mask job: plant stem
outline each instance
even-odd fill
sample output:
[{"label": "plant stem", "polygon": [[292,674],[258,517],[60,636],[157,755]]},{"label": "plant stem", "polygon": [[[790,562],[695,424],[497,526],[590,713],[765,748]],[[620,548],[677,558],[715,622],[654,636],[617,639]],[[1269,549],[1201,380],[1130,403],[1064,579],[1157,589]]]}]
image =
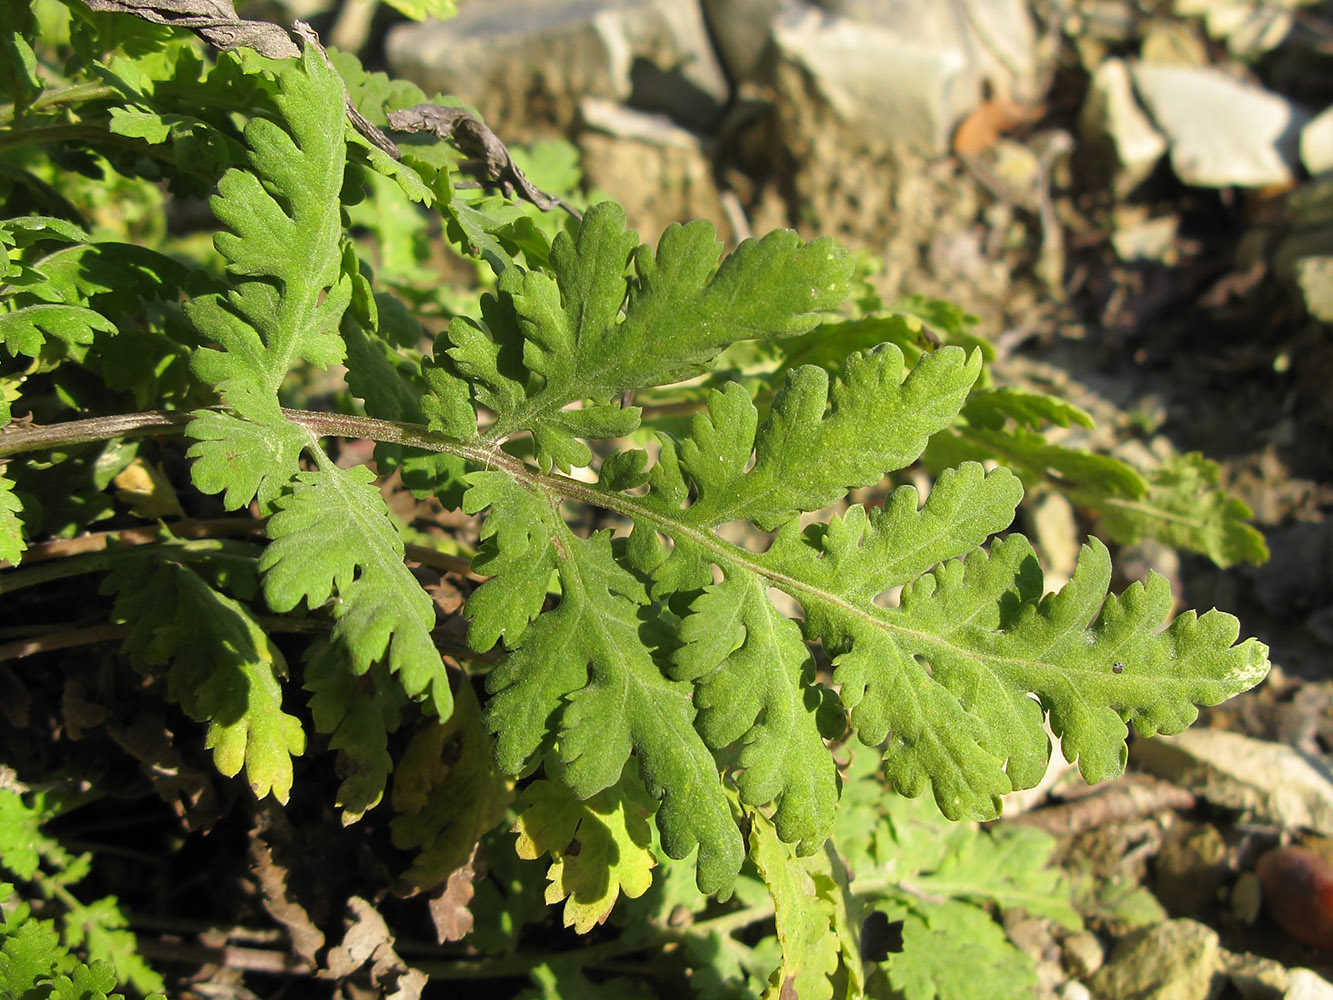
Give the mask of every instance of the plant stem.
[{"label": "plant stem", "polygon": [[125,414],[91,418],[43,426],[9,426],[0,430],[0,459],[26,452],[59,448],[119,438],[136,438],[161,433],[180,433],[191,418],[191,413],[182,411],[147,411],[139,413]]},{"label": "plant stem", "polygon": [[[87,82],[55,90],[45,91],[24,109],[25,113],[34,112],[44,112],[59,106],[76,104],[116,97],[118,93],[114,87],[97,82]],[[0,125],[6,125],[15,119],[15,105],[12,103],[0,104]]]}]

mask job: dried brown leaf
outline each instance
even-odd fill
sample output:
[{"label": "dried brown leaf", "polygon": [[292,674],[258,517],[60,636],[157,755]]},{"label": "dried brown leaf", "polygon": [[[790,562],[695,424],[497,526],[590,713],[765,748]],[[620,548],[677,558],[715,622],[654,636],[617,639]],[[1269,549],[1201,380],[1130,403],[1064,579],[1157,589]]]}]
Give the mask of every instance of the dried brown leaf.
[{"label": "dried brown leaf", "polygon": [[397,954],[393,947],[394,939],[385,921],[370,902],[360,897],[352,897],[347,904],[348,914],[345,919],[347,930],[341,943],[328,950],[326,970],[319,973],[322,979],[344,979],[368,963],[371,981],[385,1000],[418,1000],[427,981],[425,974],[409,967]]},{"label": "dried brown leaf", "polygon": [[84,685],[77,678],[67,678],[62,692],[61,713],[65,734],[71,740],[80,740],[90,731],[101,725],[111,713],[107,706],[89,700]]},{"label": "dried brown leaf", "polygon": [[388,119],[391,127],[401,131],[430,131],[440,139],[453,141],[464,153],[476,162],[485,181],[494,184],[508,196],[518,195],[547,211],[560,206],[577,219],[581,216],[574,208],[560,198],[545,193],[532,184],[514,162],[506,146],[487,125],[462,108],[420,103],[410,108],[389,112]]},{"label": "dried brown leaf", "polygon": [[429,910],[439,944],[460,941],[474,929],[474,919],[468,907],[474,895],[475,863],[478,847],[474,847],[466,863],[452,872],[443,886],[436,890],[429,900]]},{"label": "dried brown leaf", "polygon": [[173,735],[161,716],[149,711],[137,716],[126,726],[108,726],[108,734],[123,749],[135,758],[150,781],[155,793],[180,816],[186,829],[207,832],[224,812],[212,773],[189,767],[173,743]]},{"label": "dried brown leaf", "polygon": [[268,22],[241,20],[229,0],[87,0],[89,8],[96,11],[131,14],[151,22],[191,29],[218,49],[229,50],[243,47],[253,49],[268,58],[283,59],[299,57],[300,51],[285,29]]},{"label": "dried brown leaf", "polygon": [[953,136],[953,151],[960,156],[977,156],[994,145],[1003,134],[1017,127],[1037,122],[1045,113],[1045,105],[1024,105],[1005,94],[986,101],[973,110],[960,124]]},{"label": "dried brown leaf", "polygon": [[314,967],[318,953],[325,945],[325,935],[312,921],[305,907],[294,898],[289,886],[290,871],[276,860],[273,845],[269,842],[270,824],[262,821],[251,830],[249,851],[252,869],[260,888],[262,903],[271,917],[287,928],[293,951]]}]

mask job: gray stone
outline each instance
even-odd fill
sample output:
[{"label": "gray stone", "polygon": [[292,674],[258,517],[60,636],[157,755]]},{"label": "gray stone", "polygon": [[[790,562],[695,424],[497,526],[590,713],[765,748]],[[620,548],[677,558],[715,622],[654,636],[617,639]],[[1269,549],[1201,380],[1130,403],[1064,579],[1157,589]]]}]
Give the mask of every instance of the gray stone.
[{"label": "gray stone", "polygon": [[1289,978],[1286,968],[1276,961],[1246,953],[1230,953],[1226,960],[1226,969],[1232,985],[1244,1000],[1282,1000],[1288,988]]},{"label": "gray stone", "polygon": [[578,101],[585,96],[597,96],[668,114],[676,121],[694,127],[709,127],[717,120],[729,94],[726,79],[713,51],[698,3],[687,0],[498,0],[464,6],[453,20],[396,26],[385,40],[392,73],[417,83],[428,92],[451,93],[474,105],[505,140],[554,132],[566,135],[575,122]]},{"label": "gray stone", "polygon": [[1305,828],[1327,836],[1333,834],[1333,771],[1323,759],[1301,753],[1285,745],[1257,740],[1228,731],[1195,729],[1173,737],[1160,737],[1136,742],[1133,754],[1138,765],[1148,772],[1190,790],[1215,805],[1243,811],[1259,821],[1285,828]]},{"label": "gray stone", "polygon": [[1213,67],[1166,66],[1138,63],[1131,66],[1134,85],[1156,125],[1168,138],[1172,168],[1181,180],[1193,186],[1206,187],[1287,185],[1293,182],[1300,129],[1308,119],[1308,113],[1288,100],[1253,84],[1242,82]]},{"label": "gray stone", "polygon": [[1100,939],[1093,933],[1085,931],[1070,936],[1065,939],[1062,946],[1066,960],[1071,971],[1080,979],[1085,979],[1097,972],[1105,962],[1104,950]]},{"label": "gray stone", "polygon": [[1047,593],[1058,592],[1072,577],[1081,547],[1081,540],[1073,506],[1063,494],[1048,492],[1025,507],[1029,534],[1041,555],[1044,572],[1044,586]]},{"label": "gray stone", "polygon": [[758,68],[765,50],[771,39],[771,26],[775,17],[785,4],[785,0],[702,0],[703,11],[719,57],[733,85],[750,79]]},{"label": "gray stone", "polygon": [[1307,310],[1314,318],[1333,325],[1333,255],[1304,255],[1296,261],[1294,267],[1294,277]]},{"label": "gray stone", "polygon": [[1227,983],[1223,970],[1223,955],[1217,932],[1191,919],[1167,921],[1132,933],[1118,942],[1110,961],[1097,972],[1090,984],[1095,995],[1106,1000],[1122,1000],[1131,996],[1137,1000],[1208,1000],[1219,995]]},{"label": "gray stone", "polygon": [[714,183],[710,156],[698,135],[673,124],[663,116],[642,112],[590,97],[581,103],[581,129],[577,137],[585,180],[590,187],[608,192],[620,202],[641,239],[654,244],[668,224],[702,217],[714,223],[723,239],[734,237]]},{"label": "gray stone", "polygon": [[1333,1000],[1333,985],[1311,970],[1304,968],[1289,969],[1287,990],[1282,1000]]},{"label": "gray stone", "polygon": [[1173,215],[1150,218],[1117,220],[1111,236],[1111,242],[1118,258],[1126,262],[1153,260],[1170,264],[1174,262],[1179,224],[1179,218]]},{"label": "gray stone", "polygon": [[1330,106],[1306,124],[1301,131],[1300,144],[1301,161],[1311,174],[1319,174],[1333,169],[1333,106]]},{"label": "gray stone", "polygon": [[1261,3],[1250,0],[1177,0],[1174,7],[1178,16],[1201,16],[1209,36],[1224,41],[1232,54],[1242,58],[1252,59],[1276,48],[1284,42],[1290,34],[1294,25],[1293,10],[1307,0],[1265,0]]},{"label": "gray stone", "polygon": [[843,126],[888,138],[928,154],[944,153],[957,122],[980,103],[985,86],[998,93],[1032,96],[1036,79],[1035,30],[1024,4],[1016,0],[973,0],[969,4],[936,3],[925,0],[864,0],[839,4],[837,12],[800,5],[778,15],[772,27],[776,58],[801,68]]},{"label": "gray stone", "polygon": [[1104,172],[1103,178],[1118,196],[1126,196],[1151,174],[1168,147],[1167,140],[1153,125],[1135,97],[1127,65],[1119,58],[1108,58],[1094,70],[1080,118],[1080,137],[1084,145],[1081,158],[1099,172]]}]

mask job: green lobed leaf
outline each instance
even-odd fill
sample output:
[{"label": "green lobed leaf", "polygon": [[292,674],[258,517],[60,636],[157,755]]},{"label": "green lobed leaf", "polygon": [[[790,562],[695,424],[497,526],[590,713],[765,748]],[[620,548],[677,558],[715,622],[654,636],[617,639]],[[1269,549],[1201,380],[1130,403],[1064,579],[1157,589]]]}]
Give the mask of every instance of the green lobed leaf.
[{"label": "green lobed leaf", "polygon": [[11,354],[37,358],[50,338],[60,341],[67,350],[85,347],[93,342],[97,333],[115,334],[118,328],[112,321],[94,310],[80,306],[52,303],[39,303],[20,307],[11,311],[0,312],[0,340]]},{"label": "green lobed leaf", "polygon": [[69,243],[91,243],[92,237],[84,230],[68,220],[47,216],[37,216],[29,215],[0,220],[0,242],[21,248],[45,240],[53,240]]},{"label": "green lobed leaf", "polygon": [[[708,414],[694,417],[690,437],[678,444],[678,464],[661,464],[652,484],[669,505],[686,493],[685,476],[698,496],[680,517],[688,524],[710,527],[732,520],[749,520],[770,531],[799,513],[818,510],[842,498],[849,489],[878,483],[885,474],[908,465],[919,455],[930,435],[950,424],[980,371],[980,354],[966,355],[961,349],[947,348],[924,357],[909,374],[901,351],[891,344],[847,359],[842,375],[831,381],[824,369],[805,367],[788,371],[786,382],[756,434],[758,411],[735,383],[708,396]],[[754,466],[747,468],[753,447]]]},{"label": "green lobed leaf", "polygon": [[17,567],[27,546],[23,538],[24,528],[23,522],[19,515],[23,512],[23,504],[13,492],[14,481],[0,476],[0,558]]},{"label": "green lobed leaf", "polygon": [[890,920],[902,919],[903,950],[892,955],[886,963],[889,981],[905,1000],[986,1000],[997,996],[1014,997],[1033,995],[1038,983],[1032,961],[1007,939],[1003,930],[982,910],[963,903],[949,901],[909,907],[885,902],[875,907],[887,913]]},{"label": "green lobed leaf", "polygon": [[186,455],[195,460],[190,472],[194,485],[206,494],[223,493],[222,503],[226,510],[237,510],[257,499],[261,513],[271,511],[277,498],[298,468],[298,459],[303,449],[312,445],[310,434],[283,416],[276,398],[238,386],[229,399],[232,411],[198,410],[187,426],[186,433],[194,441]]},{"label": "green lobed leaf", "polygon": [[372,471],[363,466],[340,470],[325,458],[322,469],[297,474],[293,488],[274,502],[277,510],[266,527],[271,542],[260,561],[265,597],[270,607],[283,614],[303,602],[313,610],[333,600],[332,613],[336,623],[330,639],[347,647],[350,669],[361,675],[383,656],[410,698],[424,700],[441,720],[452,712],[452,696],[441,658],[430,636],[435,623],[434,605],[403,562],[404,546],[392,524]]},{"label": "green lobed leaf", "polygon": [[1122,544],[1132,544],[1151,537],[1170,546],[1202,553],[1223,569],[1242,562],[1261,563],[1270,555],[1262,534],[1248,523],[1253,513],[1245,504],[1219,487],[1220,466],[1196,452],[1169,457],[1160,467],[1148,473],[1148,493],[1142,498],[1108,497],[1100,501],[1089,498],[1089,505],[1100,509],[1105,533]]},{"label": "green lobed leaf", "polygon": [[[677,381],[705,371],[720,352],[736,340],[793,336],[810,330],[844,296],[851,260],[826,239],[802,245],[794,233],[783,231],[745,242],[719,264],[720,245],[710,224],[700,222],[667,228],[654,255],[625,224],[624,210],[610,202],[589,208],[576,234],[558,233],[550,252],[550,274],[506,268],[499,281],[500,301],[484,308],[483,323],[460,320],[450,327],[447,356],[455,371],[483,382],[476,400],[497,414],[485,440],[494,443],[525,429],[535,434],[538,463],[545,470],[586,463],[588,451],[578,438],[625,434],[638,422],[633,410],[608,423],[607,405],[623,391]],[[580,399],[595,404],[587,409],[560,412]]]},{"label": "green lobed leaf", "polygon": [[680,630],[681,647],[674,655],[671,676],[696,683],[697,729],[710,747],[718,751],[740,741],[737,784],[743,804],[755,806],[777,801],[774,821],[784,843],[798,843],[798,854],[809,855],[819,848],[831,829],[839,790],[833,760],[821,737],[816,718],[821,689],[814,686],[815,664],[796,624],[777,611],[757,578],[733,572],[721,584],[709,588],[692,604]]},{"label": "green lobed leaf", "polygon": [[926,575],[904,589],[899,609],[863,609],[859,619],[843,608],[806,601],[811,631],[837,652],[835,676],[862,742],[873,745],[889,737],[885,768],[900,792],[917,795],[930,780],[942,812],[951,817],[992,818],[1010,787],[1031,787],[1043,773],[1050,746],[1041,728],[1042,714],[1049,711],[1051,727],[1086,780],[1093,782],[1117,776],[1124,767],[1128,721],[1143,735],[1180,732],[1196,718],[1196,704],[1214,704],[1258,682],[1267,670],[1266,648],[1254,639],[1235,646],[1239,623],[1221,612],[1182,615],[1164,629],[1170,610],[1169,588],[1162,577],[1131,586],[1120,598],[1105,596],[1111,569],[1105,548],[1094,539],[1081,555],[1073,578],[1059,594],[1040,598],[1039,570],[1027,539],[1016,535]]},{"label": "green lobed leaf", "polygon": [[26,881],[32,880],[37,872],[44,851],[49,853],[50,841],[40,830],[40,826],[49,816],[44,813],[42,800],[38,797],[31,806],[17,791],[5,788],[0,790],[0,862],[7,871]]},{"label": "green lobed leaf", "polygon": [[[280,68],[275,102],[287,130],[267,118],[253,117],[244,129],[251,172],[234,169],[223,175],[210,205],[227,230],[213,240],[235,282],[231,292],[196,297],[185,308],[202,335],[223,349],[201,348],[191,360],[196,376],[216,386],[237,416],[264,424],[263,428],[245,428],[241,421],[200,413],[186,432],[197,439],[190,453],[196,460],[196,486],[211,493],[226,488],[229,508],[247,503],[259,492],[268,502],[296,470],[296,435],[278,424],[276,392],[296,360],[321,366],[342,361],[344,351],[337,327],[351,294],[351,280],[343,271],[340,199],[345,156],[343,88],[335,72],[309,47],[299,64]],[[261,449],[262,463],[250,455],[253,446],[272,434],[277,442]]]},{"label": "green lobed leaf", "polygon": [[[579,540],[549,508],[535,530],[547,533],[546,547],[555,542],[561,585],[560,604],[537,619],[517,640],[505,635],[511,651],[488,675],[487,725],[497,734],[497,761],[509,773],[522,773],[540,748],[555,734],[548,761],[579,798],[586,798],[617,782],[632,751],[648,792],[661,801],[658,817],[664,851],[678,859],[699,847],[698,880],[701,891],[727,893],[739,868],[743,850],[712,756],[691,723],[694,713],[688,685],[666,679],[641,635],[648,598],[643,584],[614,560],[608,532]],[[487,477],[479,485],[500,508],[523,506],[523,488]]]},{"label": "green lobed leaf", "polygon": [[[37,990],[39,983],[48,982],[57,975],[59,957],[68,957],[61,947],[52,921],[32,919],[28,905],[20,903],[16,909],[0,911],[0,993],[6,996],[27,997]],[[12,891],[12,885],[3,882],[0,887]]]},{"label": "green lobed leaf", "polygon": [[481,528],[479,553],[472,561],[473,571],[492,577],[469,596],[467,610],[470,620],[467,643],[478,652],[487,652],[502,638],[511,649],[521,641],[529,625],[542,610],[551,576],[559,562],[548,525],[553,516],[549,503],[532,492],[514,488],[511,478],[501,472],[481,472],[468,475],[469,489],[464,498],[463,512],[473,514],[490,511]]},{"label": "green lobed leaf", "polygon": [[[64,944],[91,959],[87,971],[95,974],[102,990],[113,989],[119,979],[124,981],[144,995],[163,990],[163,979],[139,954],[137,937],[128,928],[129,922],[115,897],[104,897],[89,904],[72,907],[62,918]],[[77,968],[72,977],[75,986],[80,987],[80,972]]]}]

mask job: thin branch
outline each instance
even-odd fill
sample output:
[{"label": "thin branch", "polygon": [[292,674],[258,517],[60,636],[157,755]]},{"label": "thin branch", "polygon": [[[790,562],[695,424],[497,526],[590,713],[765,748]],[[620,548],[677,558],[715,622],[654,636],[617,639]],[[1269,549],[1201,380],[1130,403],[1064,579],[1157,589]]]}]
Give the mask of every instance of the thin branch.
[{"label": "thin branch", "polygon": [[506,146],[488,126],[463,108],[429,104],[420,104],[410,108],[389,112],[388,122],[395,130],[412,132],[429,131],[441,139],[452,141],[480,167],[484,182],[497,187],[509,197],[517,195],[548,211],[557,207],[562,208],[578,221],[583,217],[572,205],[560,198],[543,192],[529,181],[514,161]]},{"label": "thin branch", "polygon": [[44,561],[103,551],[111,541],[124,545],[142,545],[164,541],[164,526],[172,537],[194,539],[256,534],[264,532],[265,520],[253,518],[228,517],[212,519],[182,519],[166,525],[157,524],[89,533],[70,539],[56,539],[32,545],[23,555],[24,566]]},{"label": "thin branch", "polygon": [[0,459],[27,452],[59,448],[120,438],[136,438],[162,433],[179,434],[192,418],[191,412],[159,410],[91,418],[42,426],[13,424],[0,429]]},{"label": "thin branch", "polygon": [[[119,93],[114,87],[98,82],[89,82],[43,92],[24,108],[24,115],[35,112],[40,113],[57,107],[118,97]],[[0,104],[0,125],[8,125],[15,117],[15,105],[11,103]]]},{"label": "thin branch", "polygon": [[40,653],[60,649],[97,644],[122,640],[129,632],[129,625],[100,625],[84,628],[74,629],[62,627],[40,636],[0,645],[0,662],[23,658]]}]

